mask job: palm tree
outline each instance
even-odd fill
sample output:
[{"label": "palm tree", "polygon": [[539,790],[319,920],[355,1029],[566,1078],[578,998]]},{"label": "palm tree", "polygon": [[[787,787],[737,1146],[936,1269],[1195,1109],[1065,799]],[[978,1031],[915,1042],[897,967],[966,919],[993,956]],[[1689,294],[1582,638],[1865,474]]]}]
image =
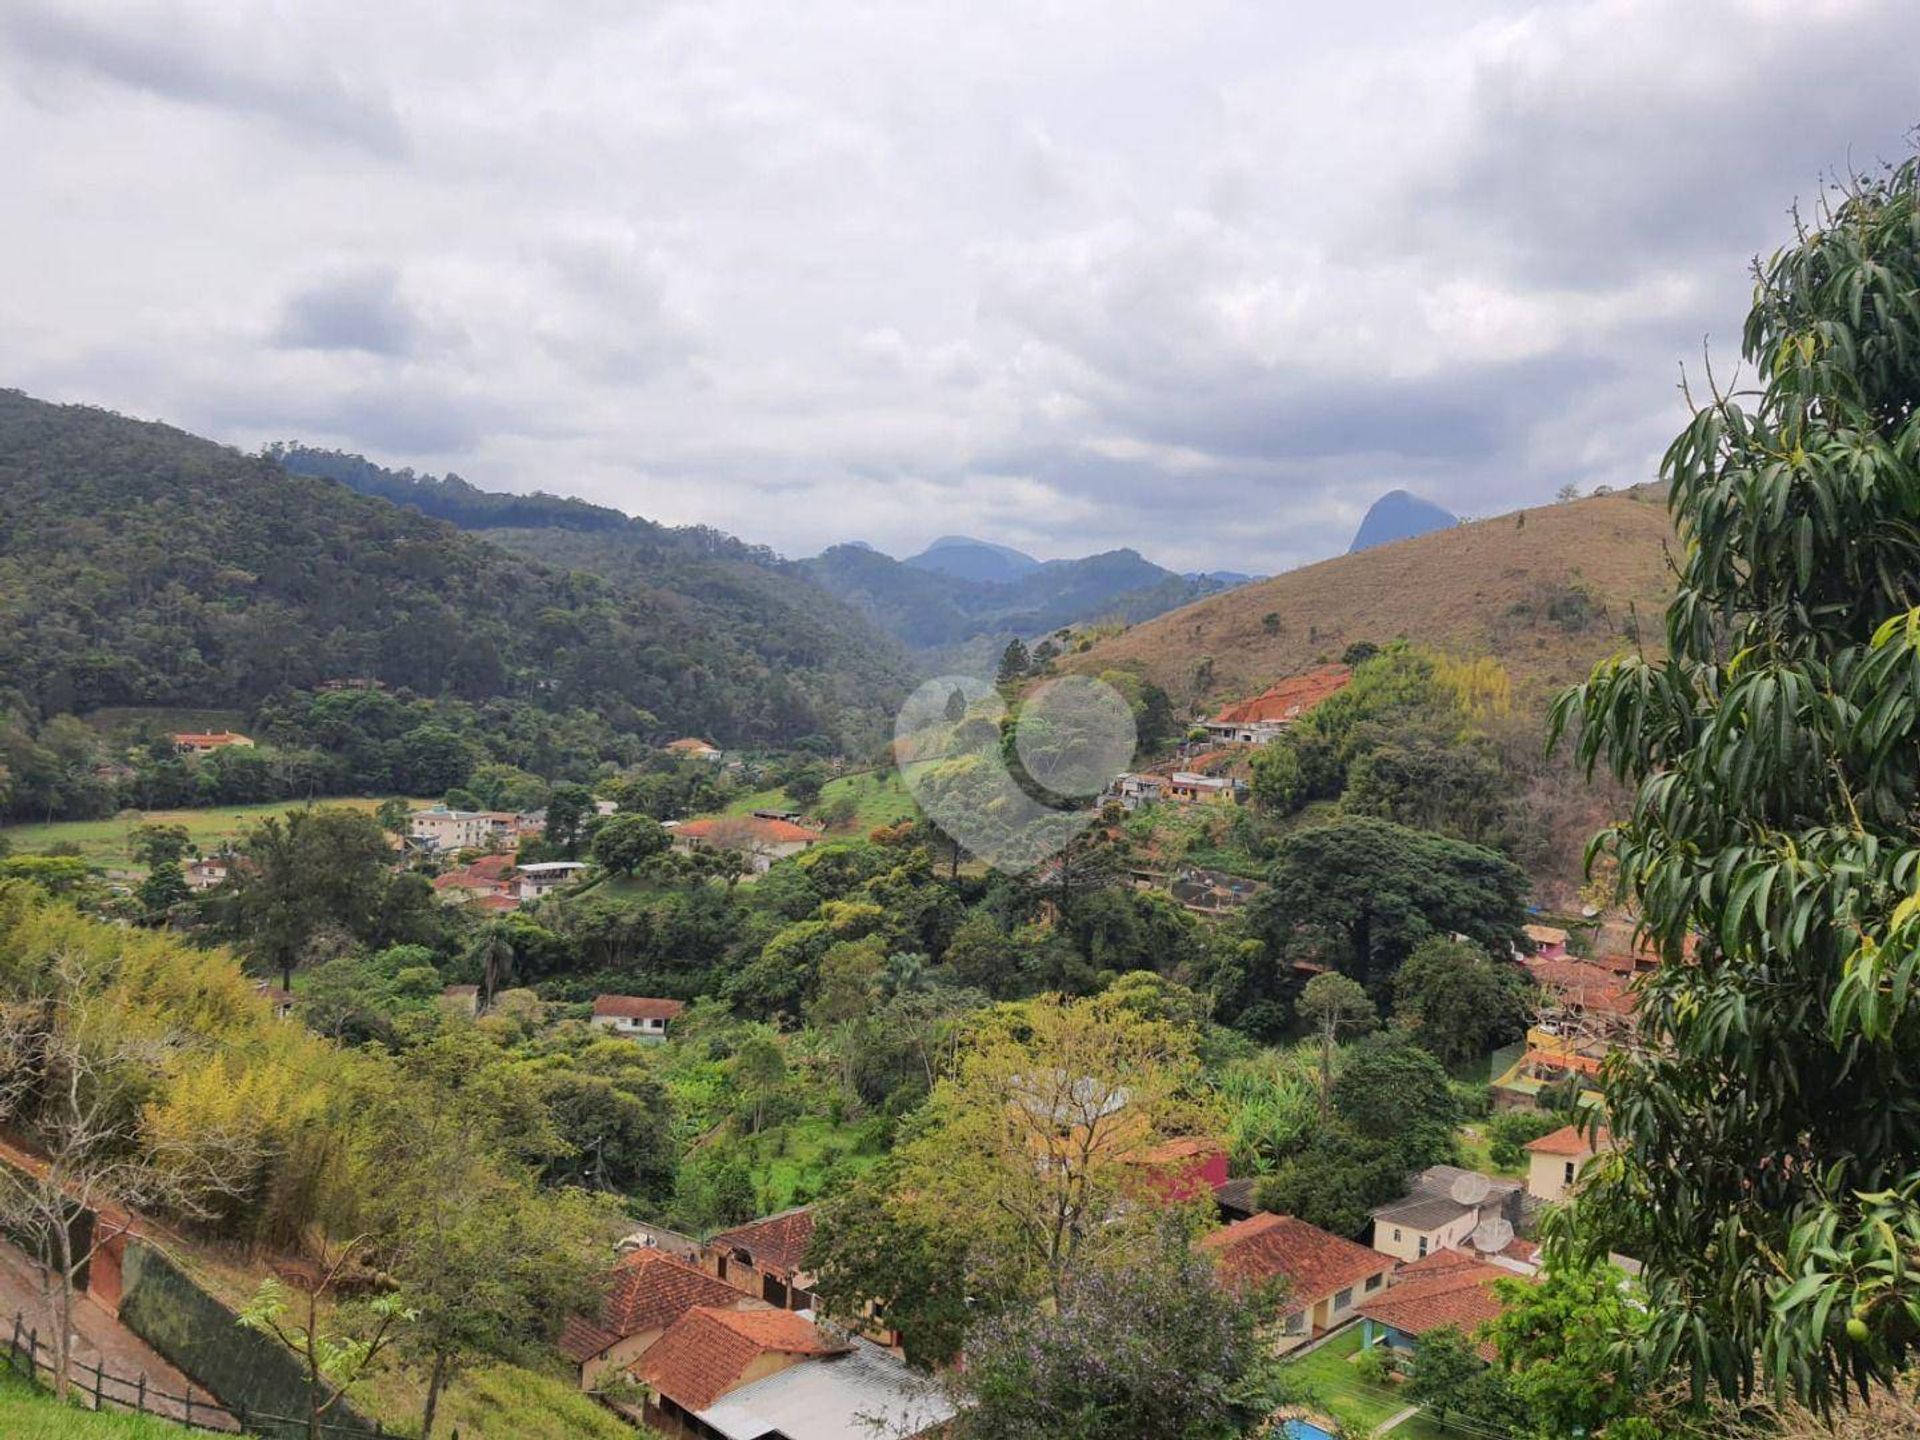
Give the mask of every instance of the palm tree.
[{"label": "palm tree", "polygon": [[479,1009],[483,1011],[489,1008],[498,991],[506,986],[514,977],[517,957],[508,927],[496,921],[486,927],[476,941],[473,952],[481,967]]}]

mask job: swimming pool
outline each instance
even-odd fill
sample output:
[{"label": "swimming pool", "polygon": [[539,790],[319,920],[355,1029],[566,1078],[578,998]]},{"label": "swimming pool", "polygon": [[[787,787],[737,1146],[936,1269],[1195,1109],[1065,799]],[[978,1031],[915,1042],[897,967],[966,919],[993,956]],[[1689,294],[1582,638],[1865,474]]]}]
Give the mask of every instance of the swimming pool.
[{"label": "swimming pool", "polygon": [[1297,1418],[1285,1420],[1283,1434],[1290,1440],[1338,1440],[1333,1433],[1308,1420]]}]

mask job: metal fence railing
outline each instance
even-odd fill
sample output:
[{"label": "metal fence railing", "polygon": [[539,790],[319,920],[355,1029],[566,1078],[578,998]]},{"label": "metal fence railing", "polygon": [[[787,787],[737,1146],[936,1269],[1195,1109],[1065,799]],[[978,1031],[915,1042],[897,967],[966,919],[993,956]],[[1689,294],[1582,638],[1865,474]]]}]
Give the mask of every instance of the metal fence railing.
[{"label": "metal fence railing", "polygon": [[[110,1372],[100,1362],[89,1363],[70,1355],[68,1366],[70,1394],[93,1409],[155,1415],[196,1431],[228,1435],[251,1434],[289,1440],[310,1435],[308,1417],[286,1416],[251,1410],[240,1404],[229,1407],[187,1381],[182,1395],[151,1385],[144,1373],[132,1379]],[[5,1362],[14,1372],[36,1382],[53,1380],[57,1363],[51,1346],[40,1343],[37,1328],[27,1326],[24,1313],[17,1311],[5,1350]],[[321,1440],[378,1440],[388,1434],[377,1422],[371,1430],[359,1425],[342,1425],[322,1420],[317,1427]]]}]

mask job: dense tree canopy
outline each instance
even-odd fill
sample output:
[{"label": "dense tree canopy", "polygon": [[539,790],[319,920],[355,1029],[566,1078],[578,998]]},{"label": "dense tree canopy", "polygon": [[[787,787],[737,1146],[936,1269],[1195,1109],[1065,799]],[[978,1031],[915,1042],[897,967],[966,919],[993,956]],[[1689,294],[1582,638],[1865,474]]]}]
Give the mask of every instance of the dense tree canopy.
[{"label": "dense tree canopy", "polygon": [[1249,907],[1249,926],[1265,938],[1271,955],[1320,959],[1370,987],[1386,983],[1421,942],[1433,935],[1463,934],[1489,950],[1510,950],[1517,936],[1528,879],[1520,869],[1493,851],[1370,817],[1346,817],[1291,833],[1281,841],[1271,872],[1272,885]]}]

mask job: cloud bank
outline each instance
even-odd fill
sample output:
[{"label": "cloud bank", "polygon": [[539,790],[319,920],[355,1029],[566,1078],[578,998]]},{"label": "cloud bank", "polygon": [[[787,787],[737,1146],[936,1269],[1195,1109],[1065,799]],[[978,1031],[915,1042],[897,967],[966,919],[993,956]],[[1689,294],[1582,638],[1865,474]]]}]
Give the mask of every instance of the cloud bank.
[{"label": "cloud bank", "polygon": [[855,537],[903,555],[943,532],[975,533],[1051,556],[1129,545],[1174,566],[1274,571],[1342,549],[1370,500],[1401,486],[1473,515],[1546,500],[1559,487],[1645,480],[1684,416],[1674,382],[1708,343],[1730,365],[1750,284],[1746,265],[1790,235],[1789,207],[1837,171],[1901,156],[1920,111],[1911,83],[1920,9],[1904,0],[1558,0],[1558,4],[1395,0],[1323,8],[1237,2],[858,3],[342,4],[252,11],[148,0],[77,7],[18,0],[0,12],[0,121],[10,138],[9,223],[0,229],[0,383],[167,420],[245,446],[294,437],[507,489],[550,488],[675,523],[709,523],[797,555]]}]

